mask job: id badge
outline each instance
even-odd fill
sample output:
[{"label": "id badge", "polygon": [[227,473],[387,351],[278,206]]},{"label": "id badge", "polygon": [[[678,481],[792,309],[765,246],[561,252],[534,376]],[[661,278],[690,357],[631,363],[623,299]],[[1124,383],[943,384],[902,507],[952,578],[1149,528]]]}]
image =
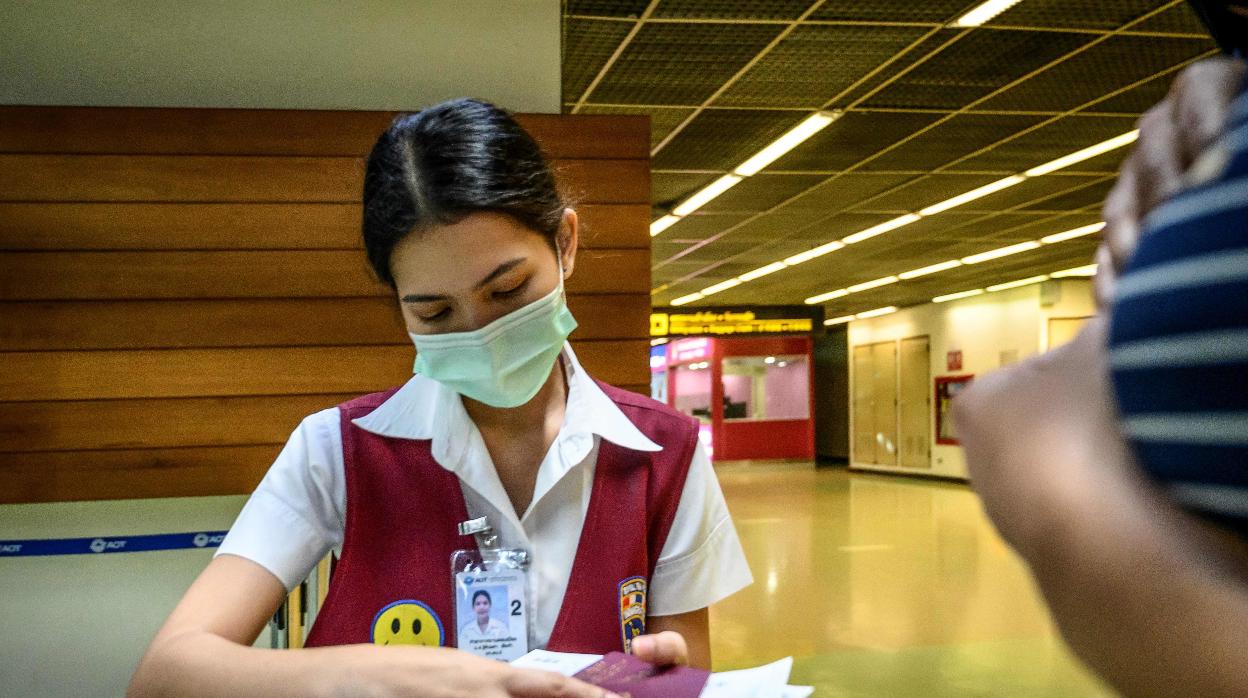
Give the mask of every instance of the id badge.
[{"label": "id badge", "polygon": [[504,661],[515,660],[528,652],[528,576],[529,556],[526,550],[485,548],[478,550],[459,550],[451,558],[456,626],[456,645],[460,649],[482,657]]}]

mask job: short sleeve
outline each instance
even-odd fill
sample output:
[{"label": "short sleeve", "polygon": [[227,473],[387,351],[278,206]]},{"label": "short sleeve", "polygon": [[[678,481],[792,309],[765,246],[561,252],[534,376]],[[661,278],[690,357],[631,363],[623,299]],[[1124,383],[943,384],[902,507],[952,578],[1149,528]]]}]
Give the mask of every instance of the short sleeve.
[{"label": "short sleeve", "polygon": [[710,460],[699,443],[694,453],[673,523],[653,575],[648,613],[655,616],[677,615],[702,609],[731,595],[752,583],[753,578]]},{"label": "short sleeve", "polygon": [[257,563],[275,575],[289,590],[298,585],[329,550],[341,547],[344,527],[345,484],[339,415],[336,406],[305,418],[293,433],[259,485],[247,502],[216,553],[236,555]]}]

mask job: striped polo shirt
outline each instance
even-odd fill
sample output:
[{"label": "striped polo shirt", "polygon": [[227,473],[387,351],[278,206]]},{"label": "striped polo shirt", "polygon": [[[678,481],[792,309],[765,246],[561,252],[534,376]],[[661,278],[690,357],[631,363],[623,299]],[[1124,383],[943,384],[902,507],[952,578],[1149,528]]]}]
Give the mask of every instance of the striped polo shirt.
[{"label": "striped polo shirt", "polygon": [[1189,175],[1200,181],[1155,209],[1145,219],[1138,248],[1117,285],[1110,336],[1110,366],[1125,433],[1142,466],[1187,508],[1248,533],[1248,91],[1240,91],[1222,136],[1194,165]]}]

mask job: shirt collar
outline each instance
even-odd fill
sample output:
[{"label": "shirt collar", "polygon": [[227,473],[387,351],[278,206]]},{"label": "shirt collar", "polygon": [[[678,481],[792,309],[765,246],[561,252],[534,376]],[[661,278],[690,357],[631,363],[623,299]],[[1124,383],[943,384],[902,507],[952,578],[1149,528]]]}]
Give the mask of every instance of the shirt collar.
[{"label": "shirt collar", "polygon": [[[371,413],[352,421],[360,428],[385,437],[432,441],[432,455],[445,468],[455,471],[462,460],[471,436],[475,430],[458,394],[435,381],[420,375],[415,375]],[[596,435],[620,446],[638,451],[655,452],[663,449],[639,430],[582,367],[570,345],[565,344],[563,355],[569,391],[564,423],[557,440],[561,449],[569,445],[569,451],[582,452],[579,458],[572,452],[562,454],[574,464],[584,459],[592,446],[592,436]]]}]

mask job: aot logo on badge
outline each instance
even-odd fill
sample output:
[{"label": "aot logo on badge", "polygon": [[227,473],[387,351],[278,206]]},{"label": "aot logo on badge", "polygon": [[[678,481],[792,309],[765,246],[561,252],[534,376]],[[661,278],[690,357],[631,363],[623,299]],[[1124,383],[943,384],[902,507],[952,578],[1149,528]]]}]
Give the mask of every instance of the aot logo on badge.
[{"label": "aot logo on badge", "polygon": [[8,544],[6,545],[0,545],[0,554],[16,554],[21,552],[23,546],[20,544]]},{"label": "aot logo on badge", "polygon": [[92,541],[89,548],[93,553],[102,553],[106,551],[115,551],[124,549],[127,541],[121,540],[108,541],[98,538]]},{"label": "aot logo on badge", "polygon": [[645,633],[647,589],[647,580],[643,577],[637,576],[628,578],[620,582],[619,586],[620,594],[620,616],[624,651],[628,653],[631,649],[631,640]]}]

